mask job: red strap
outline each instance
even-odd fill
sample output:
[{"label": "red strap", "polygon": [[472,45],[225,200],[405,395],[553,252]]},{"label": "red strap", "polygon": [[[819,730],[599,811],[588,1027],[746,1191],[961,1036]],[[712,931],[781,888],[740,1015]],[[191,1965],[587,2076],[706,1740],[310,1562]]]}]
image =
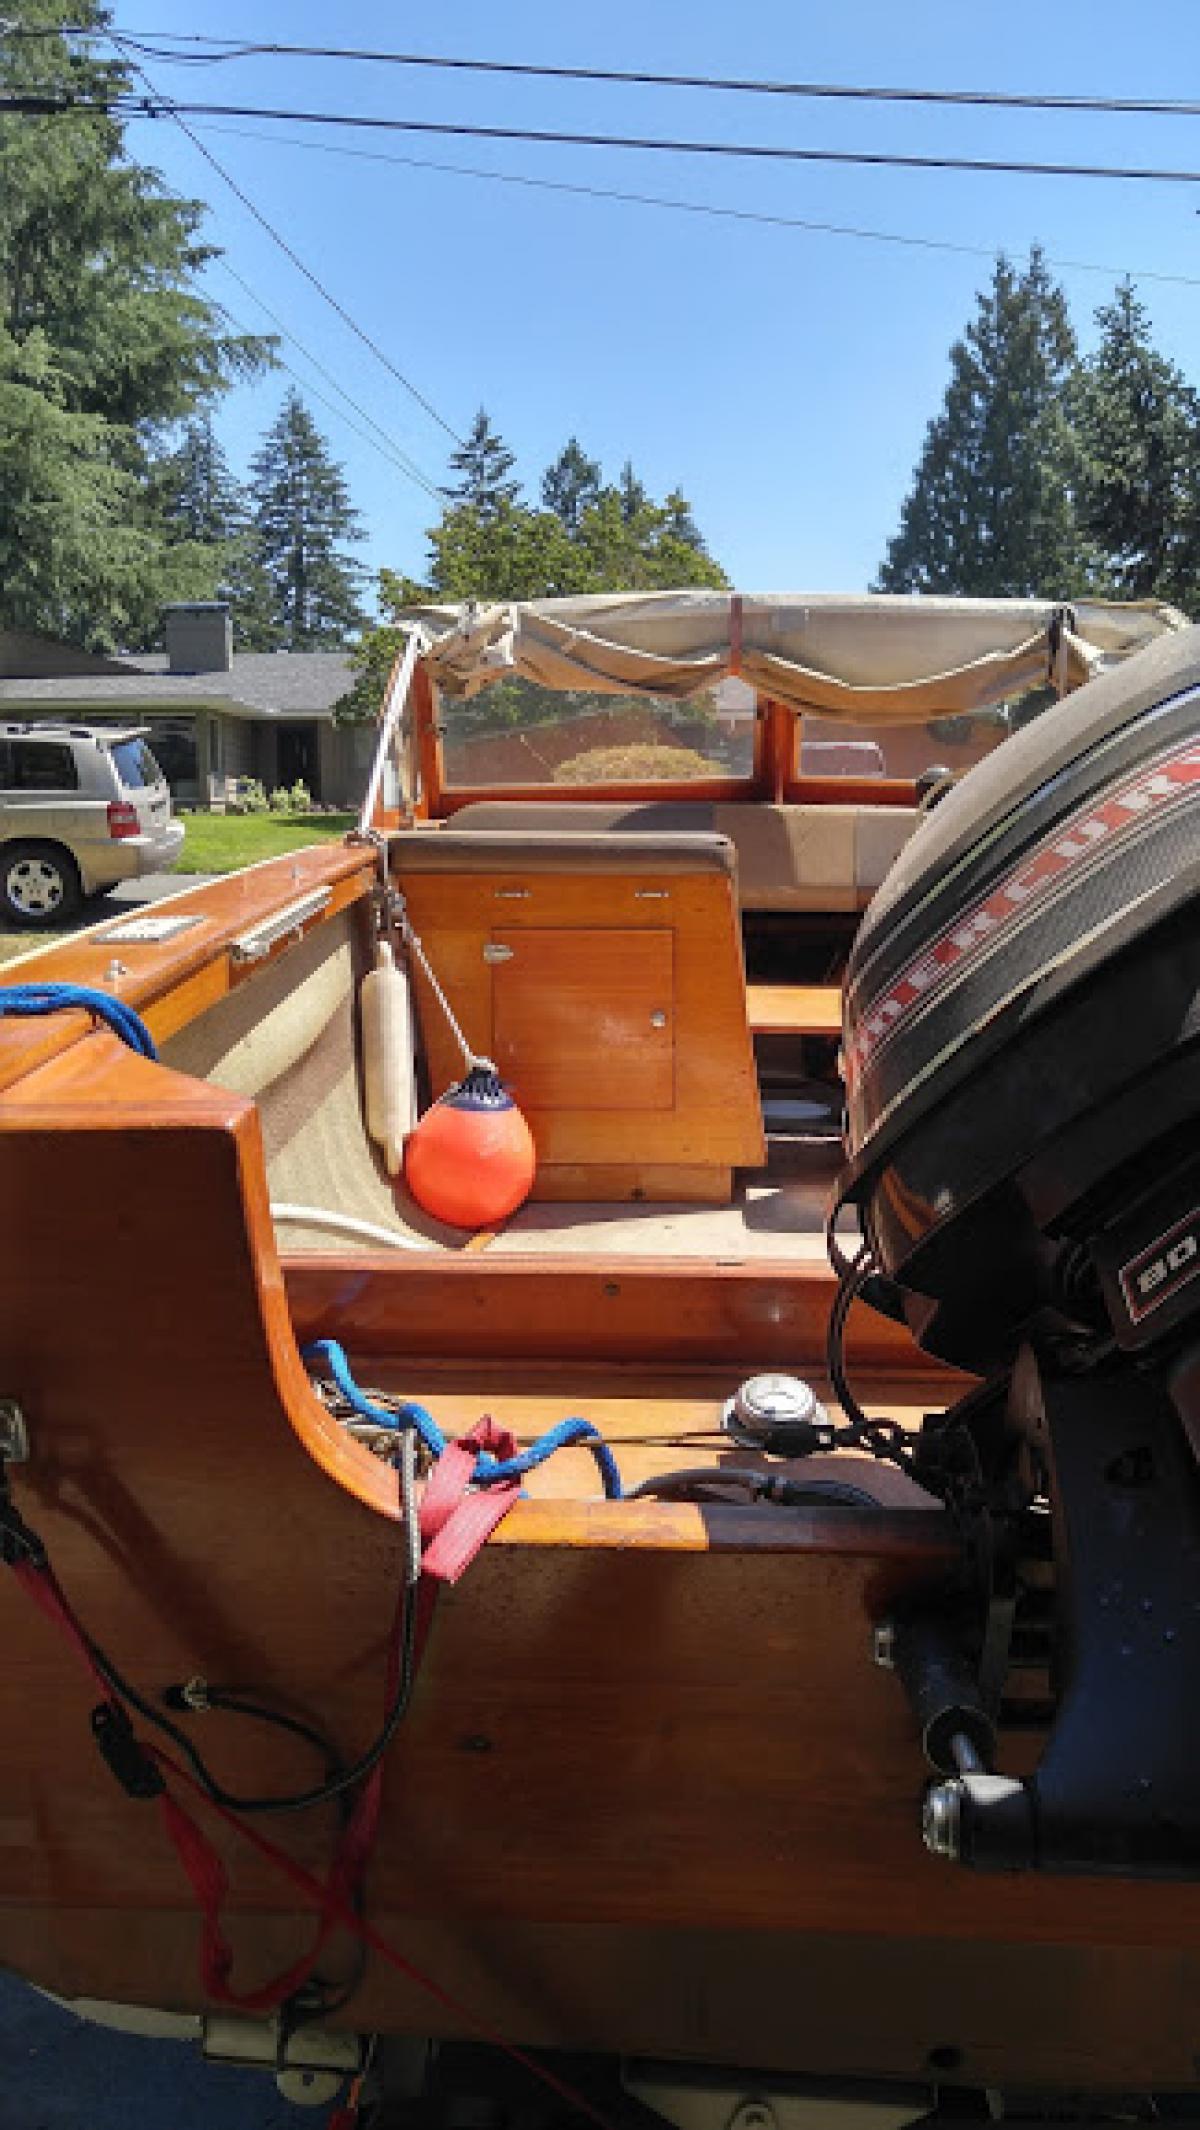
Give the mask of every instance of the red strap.
[{"label": "red strap", "polygon": [[[364,1918],[356,1913],[332,1877],[326,1886],[252,1825],[220,1806],[184,1768],[155,1746],[147,1744],[146,1751],[163,1772],[192,1792],[204,1807],[272,1864],[324,1919],[328,1915],[341,1924],[390,1967],[415,1985],[447,2012],[520,2065],[578,2113],[603,2130],[611,2130],[606,2120],[580,2093],[502,2035],[403,1955]],[[173,1806],[199,1845],[212,1852],[206,1837],[181,1807]]]},{"label": "red strap", "polygon": [[[324,1884],[254,1827],[215,1801],[192,1775],[153,1744],[139,1741],[145,1754],[167,1778],[193,1792],[205,1808],[270,1862],[318,1913],[318,1929],[312,1946],[287,1971],[256,1990],[235,1993],[230,1984],[234,1956],[220,1922],[229,1884],[222,1861],[202,1828],[166,1788],[159,1798],[160,1817],[191,1886],[201,1915],[201,1977],[206,1996],[247,2013],[274,2009],[308,1980],[332,1931],[341,1926],[463,2024],[508,2056],[598,2130],[611,2130],[605,2118],[574,2088],[482,2020],[383,1938],[352,1904],[378,1834],[384,1768],[379,1763],[363,1786]],[[503,1481],[471,1495],[468,1490],[479,1452],[486,1450],[504,1460],[516,1454],[515,1439],[486,1416],[463,1441],[448,1445],[426,1490],[419,1519],[425,1552],[418,1649],[428,1628],[437,1581],[456,1581],[518,1496],[519,1480]],[[82,1626],[48,1563],[19,1562],[12,1568],[23,1589],[61,1632],[106,1702],[113,1702],[112,1690],[96,1664]],[[402,1591],[389,1643],[386,1705],[392,1704],[401,1672],[405,1595]]]},{"label": "red strap", "polygon": [[466,1436],[449,1444],[436,1465],[425,1490],[420,1512],[423,1576],[437,1583],[456,1583],[519,1496],[521,1483],[516,1479],[505,1480],[468,1492],[480,1452],[487,1451],[503,1462],[517,1455],[516,1438],[485,1415]]},{"label": "red strap", "polygon": [[37,1564],[29,1560],[20,1560],[12,1564],[12,1572],[22,1587],[41,1611],[61,1632],[104,1701],[112,1701],[112,1690],[94,1660],[86,1637],[49,1563]]}]

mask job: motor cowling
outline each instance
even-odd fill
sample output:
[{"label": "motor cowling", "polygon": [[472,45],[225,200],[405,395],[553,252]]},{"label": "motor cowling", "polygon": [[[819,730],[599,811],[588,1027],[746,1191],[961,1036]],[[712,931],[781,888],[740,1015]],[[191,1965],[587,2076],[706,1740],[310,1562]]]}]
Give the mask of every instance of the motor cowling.
[{"label": "motor cowling", "polygon": [[847,970],[844,1028],[848,1160],[843,1193],[857,1203],[877,1267],[899,1287],[907,1320],[926,1348],[981,1373],[1006,1364],[1023,1340],[1105,1331],[1129,1349],[1173,1335],[1200,1305],[1200,685],[1200,629],[1186,628],[1085,687],[1013,737],[966,776],[919,828],[865,916]]}]

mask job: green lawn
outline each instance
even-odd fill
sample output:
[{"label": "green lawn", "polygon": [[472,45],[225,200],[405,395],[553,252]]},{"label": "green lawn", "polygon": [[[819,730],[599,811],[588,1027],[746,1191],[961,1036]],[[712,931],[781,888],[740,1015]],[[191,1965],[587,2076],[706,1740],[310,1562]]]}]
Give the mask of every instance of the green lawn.
[{"label": "green lawn", "polygon": [[340,839],[356,820],[351,814],[287,814],[227,815],[199,813],[185,817],[185,842],[175,870],[182,873],[220,874],[230,872],[252,863],[325,840]]}]

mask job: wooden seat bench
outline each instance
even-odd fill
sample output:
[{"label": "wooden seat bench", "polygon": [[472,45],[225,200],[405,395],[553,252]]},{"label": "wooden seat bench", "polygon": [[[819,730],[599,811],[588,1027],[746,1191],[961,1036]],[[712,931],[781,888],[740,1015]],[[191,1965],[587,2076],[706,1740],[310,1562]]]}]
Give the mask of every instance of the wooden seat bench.
[{"label": "wooden seat bench", "polygon": [[841,991],[837,985],[786,985],[769,983],[747,985],[747,1005],[749,1025],[753,1035],[786,1035],[839,1037],[841,1033]]}]

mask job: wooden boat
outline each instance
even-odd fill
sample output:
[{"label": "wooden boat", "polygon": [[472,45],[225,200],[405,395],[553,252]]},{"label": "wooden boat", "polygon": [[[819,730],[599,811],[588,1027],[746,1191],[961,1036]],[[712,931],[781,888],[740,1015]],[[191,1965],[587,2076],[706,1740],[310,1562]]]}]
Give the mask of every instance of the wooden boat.
[{"label": "wooden boat", "polygon": [[[898,734],[950,717],[934,756],[980,743],[980,714],[1049,678],[1063,691],[1125,657],[1128,677],[1183,640],[1166,610],[940,601],[732,601],[707,594],[423,614],[395,673],[362,837],[255,866],[10,964],[5,985],[83,985],[134,1009],[159,1047],[151,1060],[82,1008],[0,1019],[5,1559],[34,1531],[89,1642],[141,1694],[133,1728],[153,1741],[162,1692],[227,1791],[260,1798],[310,1781],[313,1754],[296,1736],[178,1691],[196,1678],[318,1725],[349,1761],[378,1733],[403,1554],[396,1464],[352,1434],[300,1355],[316,1339],[340,1342],[361,1385],[424,1408],[454,1437],[488,1414],[526,1445],[567,1414],[586,1417],[618,1457],[627,1498],[603,1500],[586,1443],[540,1464],[457,1585],[441,1592],[409,1707],[386,1756],[381,1819],[363,1895],[369,1925],[411,1965],[325,1948],[321,2031],[505,2043],[549,2053],[606,2121],[634,2096],[680,2125],[799,2107],[804,2082],[871,2082],[872,2121],[915,2122],[943,2090],[1147,2092],[1196,2086],[1197,1889],[1124,1877],[957,1871],[921,1846],[919,1731],[873,1629],[918,1592],[940,1597],[962,1570],[962,1537],[941,1501],[869,1445],[782,1460],[727,1432],[728,1408],[744,1379],[787,1372],[835,1409],[824,1352],[839,1279],[824,1261],[824,1210],[839,1163],[835,989],[862,910],[918,819],[913,776],[825,776],[802,763],[813,716]],[[80,1653],[9,1576],[0,1714],[0,1960],[67,2000],[204,2013],[214,1996],[198,1971],[196,1893],[151,1803],[131,1798],[93,1750]],[[532,1201],[499,1234],[465,1237],[430,1221],[399,1194],[363,1127],[355,996],[396,893],[472,1050],[495,1058],[532,1121],[539,1167]],[[589,753],[603,744],[604,698],[621,698],[622,748],[704,739],[720,767],[682,781],[556,782],[562,723],[476,720],[474,734],[541,760],[541,782],[466,783],[455,706],[479,705],[488,679],[567,689]],[[170,1777],[226,1863],[236,1983],[252,1991],[311,1942],[310,1898]],[[855,1307],[845,1357],[861,1407],[908,1432],[970,1384],[886,1315]],[[423,1100],[442,1092],[461,1062],[426,972],[412,965]],[[339,1838],[329,1807],[260,1823],[299,1865],[322,1878]],[[1063,704],[1002,750],[1051,745]],[[713,1466],[792,1482],[775,1501]],[[300,2021],[270,2048],[304,2063]],[[740,675],[751,694],[727,709],[712,693]],[[800,1131],[771,1127],[776,1111],[807,1102]],[[1020,1736],[1003,1747],[1018,1774],[1035,1750]],[[627,708],[652,696],[647,740]]]}]

